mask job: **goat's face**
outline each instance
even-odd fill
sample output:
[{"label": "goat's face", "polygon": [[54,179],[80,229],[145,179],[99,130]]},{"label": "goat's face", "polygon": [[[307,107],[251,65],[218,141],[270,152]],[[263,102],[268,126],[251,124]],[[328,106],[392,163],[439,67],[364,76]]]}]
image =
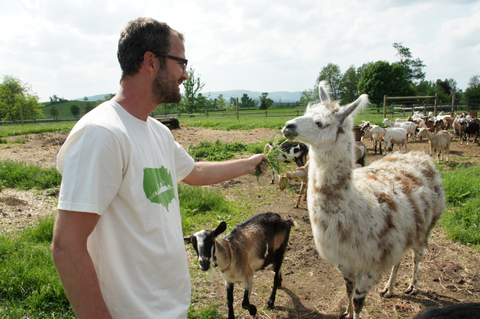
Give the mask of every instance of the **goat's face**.
[{"label": "goat's face", "polygon": [[322,81],[319,87],[319,94],[321,99],[321,103],[310,103],[308,106],[304,116],[299,117],[287,122],[281,132],[288,138],[295,138],[307,144],[322,147],[329,146],[335,143],[340,135],[346,136],[347,134],[352,140],[352,121],[349,115],[359,106],[368,104],[368,99],[367,95],[363,95],[354,102],[345,106],[340,106],[338,101],[331,101],[328,92],[331,90],[326,82]]},{"label": "goat's face", "polygon": [[222,221],[218,227],[214,231],[208,230],[202,230],[196,233],[189,237],[184,237],[185,244],[192,244],[197,254],[200,267],[203,271],[207,271],[210,269],[211,263],[215,261],[215,238],[220,234],[225,231],[226,227],[226,223]]}]

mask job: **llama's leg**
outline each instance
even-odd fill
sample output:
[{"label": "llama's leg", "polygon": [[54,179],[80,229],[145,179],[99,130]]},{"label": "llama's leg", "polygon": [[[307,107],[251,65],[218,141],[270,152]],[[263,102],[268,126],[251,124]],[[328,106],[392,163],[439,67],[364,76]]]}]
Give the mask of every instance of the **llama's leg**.
[{"label": "llama's leg", "polygon": [[398,263],[398,264],[392,267],[392,270],[389,279],[381,293],[379,294],[387,298],[391,297],[393,293],[394,285],[396,277],[399,267],[400,263]]},{"label": "llama's leg", "polygon": [[248,310],[251,316],[255,316],[257,312],[257,308],[252,304],[250,303],[249,298],[251,294],[252,287],[253,281],[253,275],[247,277],[245,282],[245,286],[244,297],[242,304],[242,308]]},{"label": "llama's leg", "polygon": [[417,293],[417,289],[418,281],[417,276],[420,262],[423,261],[425,254],[425,250],[426,246],[422,246],[421,248],[415,249],[413,259],[414,267],[413,271],[412,280],[409,286],[404,292],[404,293],[411,294],[413,295]]},{"label": "llama's leg", "polygon": [[353,319],[360,319],[360,312],[362,311],[365,301],[367,295],[370,290],[375,286],[376,282],[378,282],[381,272],[380,271],[376,272],[369,272],[357,274],[357,280],[353,294],[353,300],[354,312]]},{"label": "llama's leg", "polygon": [[233,292],[234,288],[234,284],[232,283],[225,282],[227,293],[228,312],[228,319],[233,319],[236,317],[234,316],[233,301],[234,297]]},{"label": "llama's leg", "polygon": [[338,269],[342,272],[343,278],[344,276],[346,290],[348,301],[348,305],[346,311],[342,314],[342,318],[353,318],[353,296],[356,283],[356,278],[354,272],[350,271],[341,265],[339,265]]}]

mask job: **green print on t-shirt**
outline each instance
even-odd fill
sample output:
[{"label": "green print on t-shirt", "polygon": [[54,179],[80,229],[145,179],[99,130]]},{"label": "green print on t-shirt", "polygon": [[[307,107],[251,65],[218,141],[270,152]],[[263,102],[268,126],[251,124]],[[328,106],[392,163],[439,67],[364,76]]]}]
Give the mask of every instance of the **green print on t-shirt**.
[{"label": "green print on t-shirt", "polygon": [[162,166],[161,168],[144,168],[143,185],[144,191],[147,198],[150,202],[158,204],[162,204],[168,211],[168,206],[171,201],[175,198],[175,194],[171,174],[167,169]]}]

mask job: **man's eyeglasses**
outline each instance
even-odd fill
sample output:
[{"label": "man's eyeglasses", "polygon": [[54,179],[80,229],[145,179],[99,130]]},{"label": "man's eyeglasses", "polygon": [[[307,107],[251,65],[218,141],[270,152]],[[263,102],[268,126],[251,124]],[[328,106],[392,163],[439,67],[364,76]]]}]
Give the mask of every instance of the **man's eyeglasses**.
[{"label": "man's eyeglasses", "polygon": [[[189,60],[178,57],[162,53],[152,52],[155,56],[160,56],[164,57],[177,61],[181,62],[185,65],[183,65],[183,70],[185,71],[187,67],[188,61]],[[143,60],[144,57],[143,56],[139,59],[142,60]]]}]

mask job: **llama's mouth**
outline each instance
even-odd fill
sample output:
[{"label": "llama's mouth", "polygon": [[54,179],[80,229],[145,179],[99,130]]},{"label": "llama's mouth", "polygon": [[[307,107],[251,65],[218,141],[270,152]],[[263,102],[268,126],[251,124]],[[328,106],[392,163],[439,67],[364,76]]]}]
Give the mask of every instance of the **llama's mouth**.
[{"label": "llama's mouth", "polygon": [[285,127],[282,130],[282,132],[286,138],[291,139],[295,139],[299,134],[295,131],[289,129]]}]

